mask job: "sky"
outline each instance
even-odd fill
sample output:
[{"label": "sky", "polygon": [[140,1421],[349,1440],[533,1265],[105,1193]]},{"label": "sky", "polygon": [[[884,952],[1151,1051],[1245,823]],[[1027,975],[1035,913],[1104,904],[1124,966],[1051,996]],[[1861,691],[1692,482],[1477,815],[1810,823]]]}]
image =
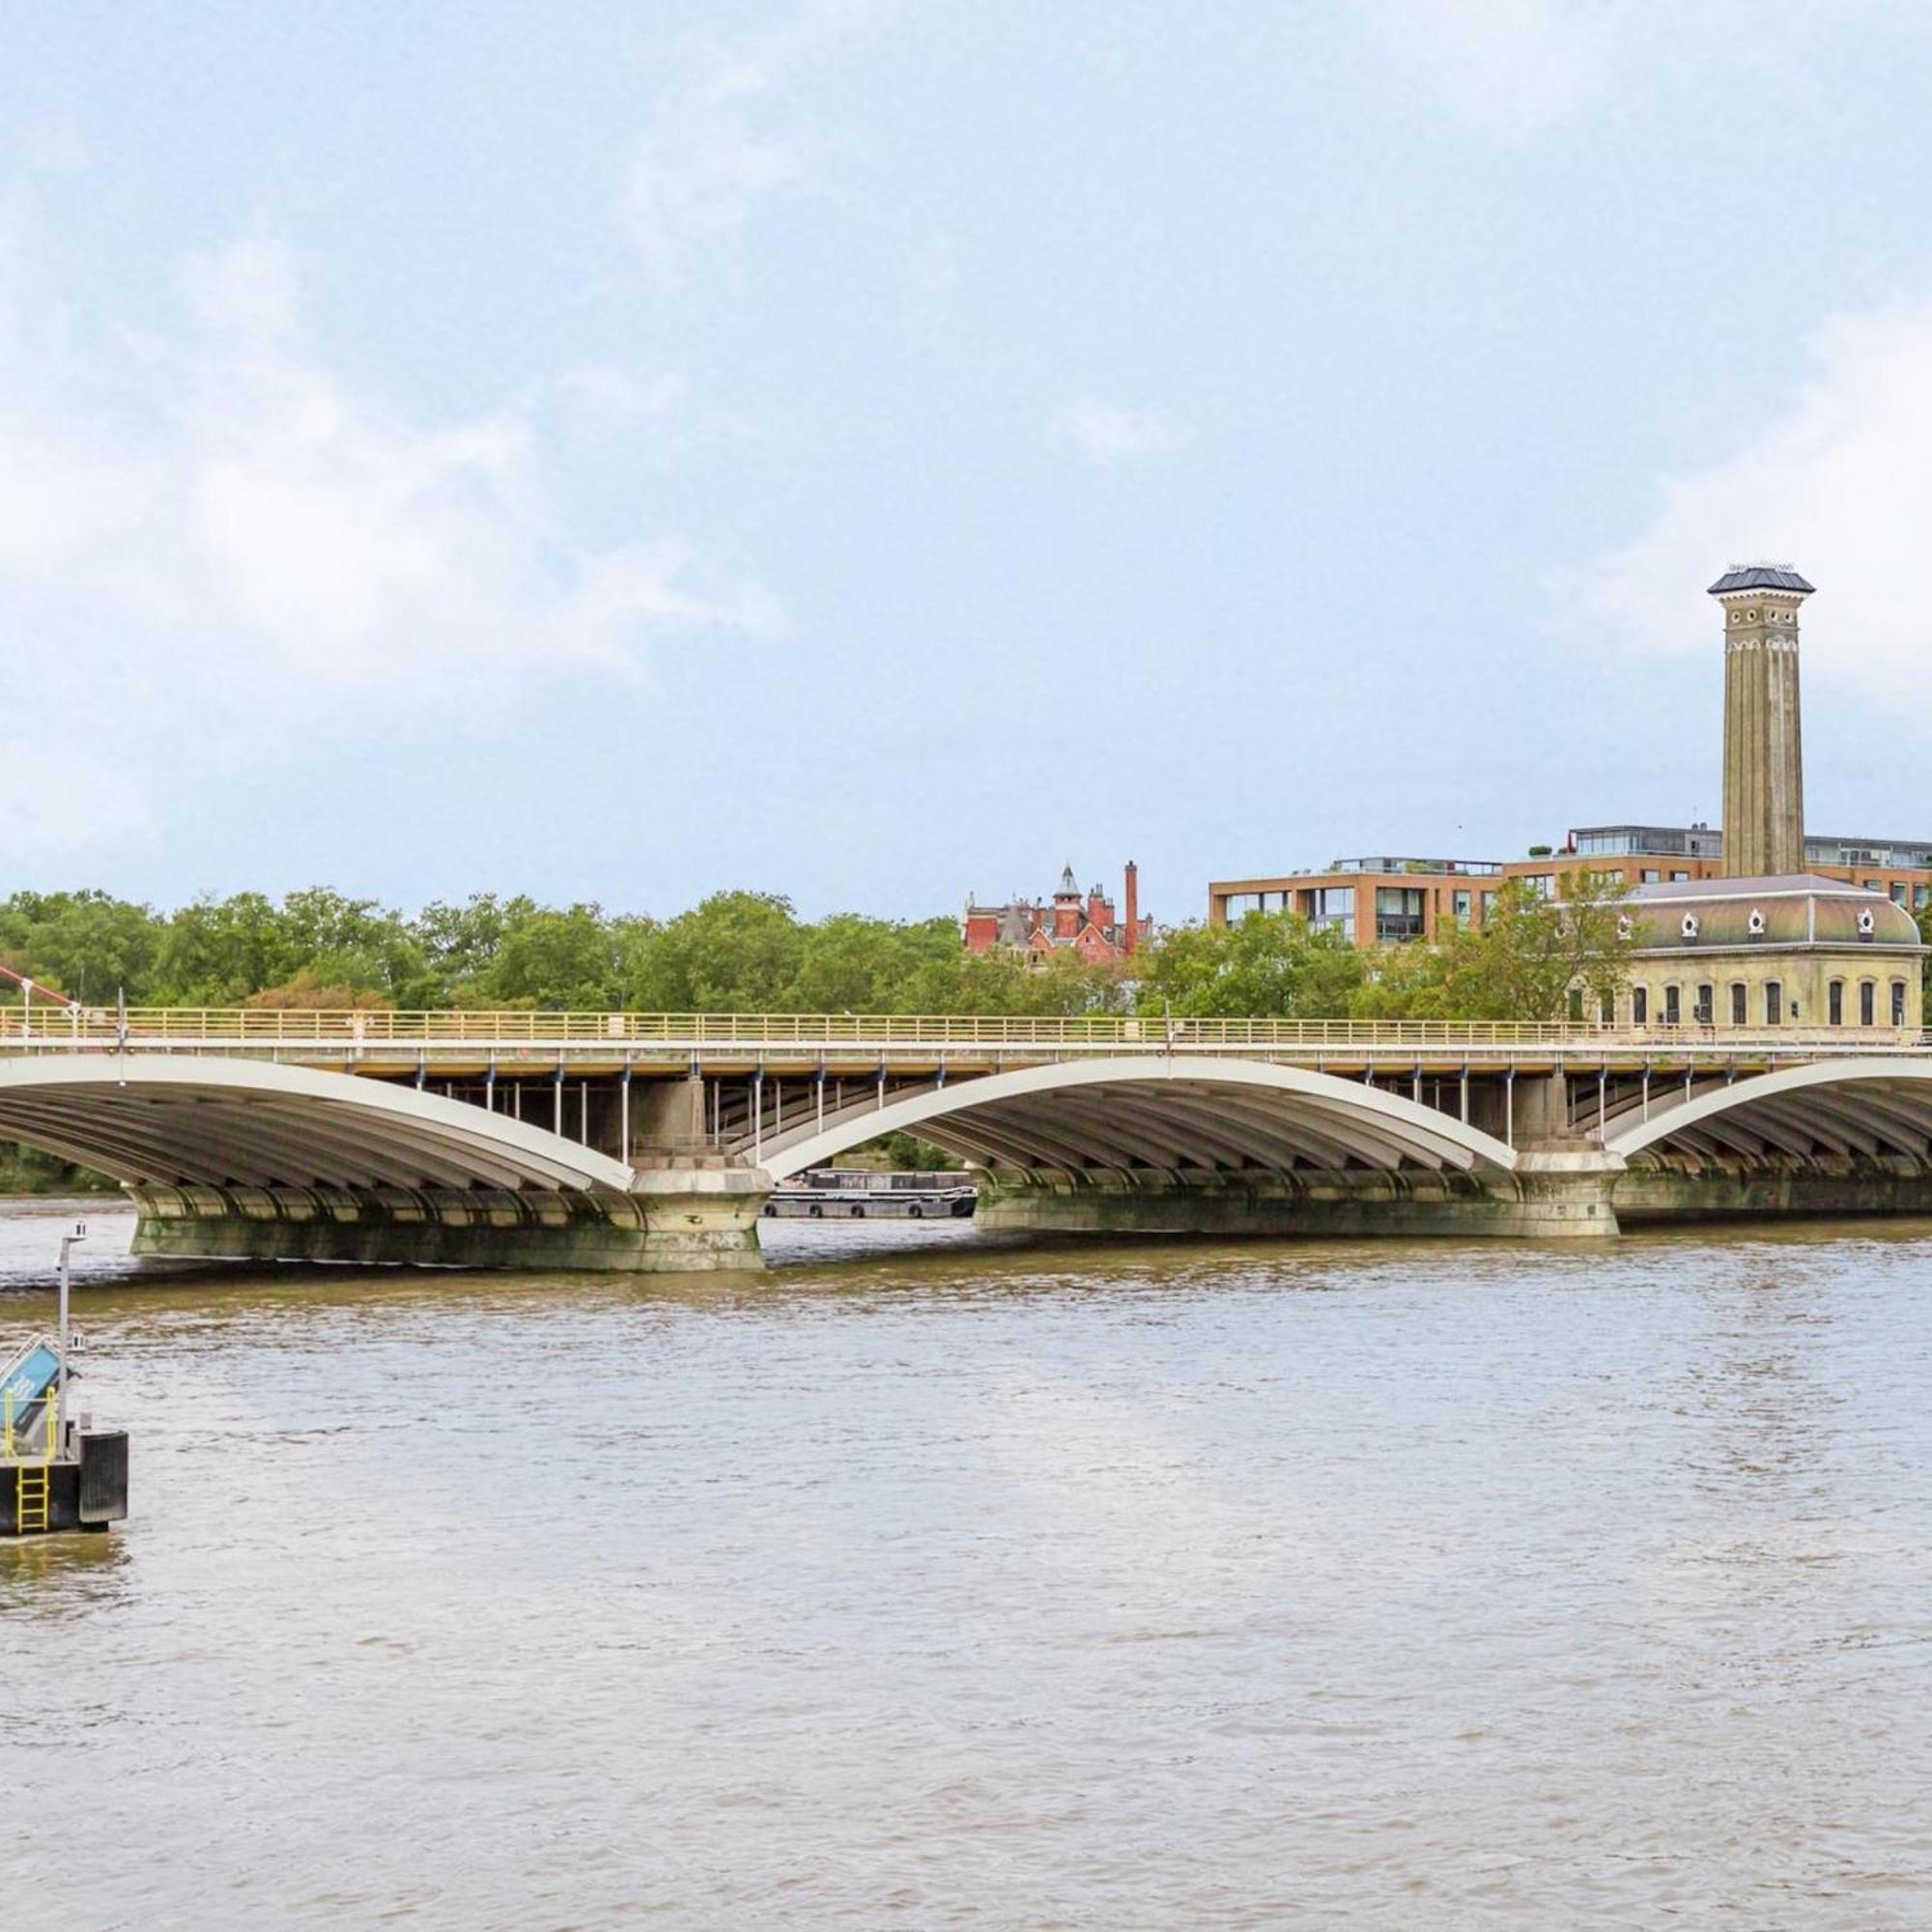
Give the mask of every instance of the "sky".
[{"label": "sky", "polygon": [[1790,560],[1820,587],[1804,615],[1807,789],[1814,832],[1932,838],[1921,564],[1932,542],[1932,8],[1861,0],[705,0],[703,5],[339,0],[325,8],[71,0],[13,11],[0,90],[0,891],[91,885],[156,903],[323,883],[408,907],[488,890],[667,916],[723,888],[783,892],[805,912],[923,917],[1141,865],[1143,905],[1165,923],[1202,916],[1208,882],[1374,853],[1506,858],[1585,823],[1717,821],[1722,654],[1706,585],[1734,558]]}]

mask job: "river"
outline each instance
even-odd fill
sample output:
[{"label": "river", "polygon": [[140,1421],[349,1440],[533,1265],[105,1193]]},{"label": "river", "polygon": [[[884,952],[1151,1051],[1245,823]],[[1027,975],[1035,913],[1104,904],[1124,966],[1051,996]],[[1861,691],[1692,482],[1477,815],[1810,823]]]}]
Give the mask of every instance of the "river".
[{"label": "river", "polygon": [[[0,1548],[7,1860],[14,1910],[66,1926],[785,1927],[1924,1927],[1932,1908],[1932,1229],[1923,1224],[1634,1236],[1610,1248],[1475,1245],[989,1247],[963,1225],[776,1228],[781,1266],[765,1279],[680,1283],[329,1271],[154,1275],[126,1261],[127,1216],[109,1212],[82,1250],[83,1406],[133,1431],[133,1518],[116,1533]],[[9,1344],[50,1317],[51,1211],[0,1215],[0,1317]]]}]

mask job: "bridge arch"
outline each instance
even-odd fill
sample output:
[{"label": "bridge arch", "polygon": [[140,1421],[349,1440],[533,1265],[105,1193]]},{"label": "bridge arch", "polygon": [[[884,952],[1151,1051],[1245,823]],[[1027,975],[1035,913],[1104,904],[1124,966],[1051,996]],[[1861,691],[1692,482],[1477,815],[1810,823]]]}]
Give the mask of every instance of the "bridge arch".
[{"label": "bridge arch", "polygon": [[191,1055],[105,1054],[36,1058],[0,1065],[0,1134],[110,1175],[129,1187],[422,1187],[561,1190],[606,1195],[628,1191],[633,1176],[625,1162],[507,1116],[386,1081],[266,1062]]},{"label": "bridge arch", "polygon": [[762,1142],[758,1162],[773,1180],[782,1180],[888,1132],[909,1131],[979,1165],[1023,1168],[1281,1168],[1290,1166],[1449,1169],[1505,1175],[1516,1170],[1516,1153],[1506,1143],[1410,1097],[1322,1072],[1234,1058],[1143,1057],[1065,1062],[952,1081],[879,1106],[865,1103]]},{"label": "bridge arch", "polygon": [[1923,1161],[1932,1156],[1932,1059],[1882,1056],[1824,1060],[1744,1078],[1653,1109],[1649,1120],[1635,1122],[1607,1136],[1605,1150],[1626,1159],[1651,1149],[1713,1155],[1904,1154]]}]

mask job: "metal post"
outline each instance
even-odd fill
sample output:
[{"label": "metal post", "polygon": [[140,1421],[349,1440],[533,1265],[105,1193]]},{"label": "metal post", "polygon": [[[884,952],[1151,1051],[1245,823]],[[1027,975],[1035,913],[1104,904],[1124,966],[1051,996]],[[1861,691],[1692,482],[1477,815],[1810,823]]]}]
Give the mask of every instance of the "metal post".
[{"label": "metal post", "polygon": [[1598,1130],[1600,1141],[1603,1137],[1606,1121],[1606,1091],[1607,1073],[1606,1066],[1600,1066],[1599,1079],[1599,1118]]},{"label": "metal post", "polygon": [[580,1082],[580,1117],[581,1144],[586,1147],[590,1146],[588,1096],[589,1082],[586,1078]]},{"label": "metal post", "polygon": [[1460,1078],[1461,1117],[1463,1123],[1467,1124],[1469,1121],[1469,1069],[1466,1061],[1463,1067]]},{"label": "metal post", "polygon": [[1650,1117],[1651,1067],[1647,1060],[1642,1076],[1642,1089],[1641,1119],[1647,1122]]},{"label": "metal post", "polygon": [[1513,1065],[1506,1070],[1506,1100],[1505,1140],[1509,1145],[1514,1146],[1514,1089],[1516,1070]]},{"label": "metal post", "polygon": [[560,1139],[563,1134],[563,1099],[565,1076],[564,1065],[560,1057],[554,1082],[554,1131]]},{"label": "metal post", "polygon": [[632,1066],[627,1057],[622,1072],[620,1084],[620,1158],[628,1163],[631,1157],[630,1105],[632,1077]]},{"label": "metal post", "polygon": [[55,1433],[58,1417],[66,1413],[66,1393],[70,1341],[71,1254],[73,1245],[86,1239],[86,1225],[77,1223],[72,1234],[63,1236],[60,1251],[57,1320],[57,1367],[54,1412],[48,1417],[45,1445],[47,1460],[53,1460],[58,1454]]},{"label": "metal post", "polygon": [[494,1113],[494,1102],[497,1073],[494,1050],[486,1071],[485,1093],[486,1096],[486,1112]]},{"label": "metal post", "polygon": [[752,1089],[753,1137],[753,1165],[761,1165],[762,1130],[762,1096],[764,1076],[761,1065],[754,1073]]}]

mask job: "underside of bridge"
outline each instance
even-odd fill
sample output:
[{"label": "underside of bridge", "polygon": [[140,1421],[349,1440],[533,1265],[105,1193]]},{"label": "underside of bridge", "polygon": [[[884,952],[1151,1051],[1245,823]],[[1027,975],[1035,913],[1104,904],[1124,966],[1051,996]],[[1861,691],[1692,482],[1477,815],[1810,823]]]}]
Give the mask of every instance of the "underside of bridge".
[{"label": "underside of bridge", "polygon": [[0,1068],[0,1138],[14,1138],[120,1179],[140,1210],[134,1251],[146,1255],[528,1268],[667,1270],[757,1264],[753,1217],[764,1191],[752,1176],[713,1170],[639,1178],[625,1161],[524,1122],[406,1086],[272,1064],[150,1055],[20,1061]]},{"label": "underside of bridge", "polygon": [[1734,1079],[1690,1071],[1680,1082],[1553,1076],[1470,1100],[1467,1082],[1381,1084],[1287,1065],[1200,1056],[1066,1060],[953,1079],[770,1081],[759,1070],[615,1081],[526,1078],[515,1090],[451,1079],[442,1088],[259,1061],[193,1055],[94,1053],[0,1065],[0,1133],[114,1176],[139,1206],[137,1251],[156,1255],[650,1271],[758,1266],[758,1211],[774,1185],[890,1132],[917,1135],[977,1170],[984,1226],[1059,1234],[1604,1236],[1634,1220],[1734,1214],[1932,1212],[1932,1062],[1902,1056],[1817,1062]]},{"label": "underside of bridge", "polygon": [[1617,1214],[1625,1222],[1743,1216],[1932,1213],[1932,1066],[1920,1061],[1826,1061],[1736,1081],[1711,1079],[1669,1092],[1662,1106],[1627,1093],[1607,1112],[1603,1140],[1626,1167],[1612,1188]]},{"label": "underside of bridge", "polygon": [[1600,1184],[1579,1185],[1561,1160],[1524,1169],[1516,1149],[1450,1113],[1403,1093],[1303,1068],[1179,1056],[1156,1061],[1063,1063],[913,1090],[887,1103],[883,1095],[815,1118],[762,1143],[760,1164],[777,1179],[813,1167],[884,1131],[906,1131],[964,1160],[980,1174],[980,1222],[997,1230],[1115,1234],[1598,1236],[1615,1231]]}]

